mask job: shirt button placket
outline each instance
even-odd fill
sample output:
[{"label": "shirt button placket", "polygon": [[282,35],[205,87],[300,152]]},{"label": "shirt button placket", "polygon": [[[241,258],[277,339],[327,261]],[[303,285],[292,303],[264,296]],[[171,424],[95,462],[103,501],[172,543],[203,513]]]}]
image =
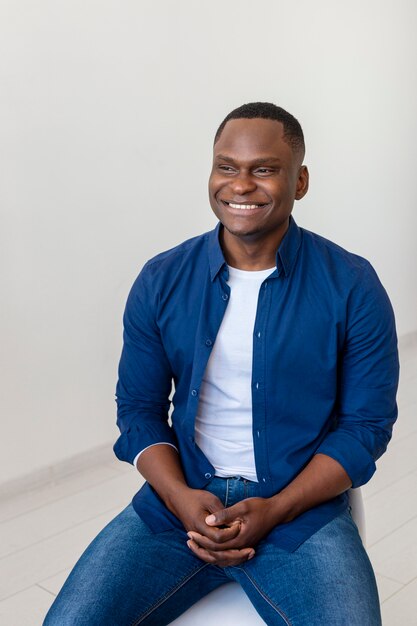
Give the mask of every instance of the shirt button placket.
[{"label": "shirt button placket", "polygon": [[[264,333],[263,324],[265,321],[263,318],[259,320],[259,325],[255,333],[255,336],[257,340],[256,349],[256,354],[261,357],[264,344]],[[256,445],[261,454],[261,457],[264,458],[265,439],[261,434],[262,429],[260,428],[256,430]],[[266,280],[263,285],[263,289],[260,294],[262,301],[266,300],[268,283]],[[254,389],[258,392],[260,392],[262,388],[261,381],[263,378],[254,382]],[[260,477],[260,482],[264,484],[268,482],[265,475]],[[262,395],[257,394],[257,406],[262,400]],[[257,370],[257,375],[263,375],[263,372]],[[265,472],[266,468],[265,467],[260,471]]]}]

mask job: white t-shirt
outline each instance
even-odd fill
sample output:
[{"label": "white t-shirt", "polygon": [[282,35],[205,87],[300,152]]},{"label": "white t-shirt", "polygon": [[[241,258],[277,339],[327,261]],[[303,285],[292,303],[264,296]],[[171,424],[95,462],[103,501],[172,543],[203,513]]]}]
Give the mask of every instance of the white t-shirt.
[{"label": "white t-shirt", "polygon": [[257,271],[246,271],[229,267],[229,284],[231,291],[229,302],[206,368],[199,394],[199,403],[195,425],[195,440],[215,469],[215,475],[224,477],[239,476],[257,482],[254,453],[252,426],[252,362],[254,326],[260,285],[276,268]]}]

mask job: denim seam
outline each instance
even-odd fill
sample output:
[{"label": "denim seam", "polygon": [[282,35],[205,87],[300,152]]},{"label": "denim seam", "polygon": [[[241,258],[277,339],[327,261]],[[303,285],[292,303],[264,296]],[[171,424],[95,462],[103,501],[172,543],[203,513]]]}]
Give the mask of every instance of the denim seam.
[{"label": "denim seam", "polygon": [[159,600],[151,607],[144,613],[138,618],[132,622],[130,626],[136,626],[142,622],[146,618],[154,611],[173,595],[192,578],[210,564],[207,563],[200,567],[199,567],[190,574],[183,579],[173,588],[169,591]]},{"label": "denim seam", "polygon": [[255,581],[244,569],[240,567],[235,567],[244,573],[253,586],[258,592],[261,596],[280,616],[285,622],[287,626],[292,626],[291,622],[284,612],[277,606],[274,603],[261,589]]},{"label": "denim seam", "polygon": [[227,477],[226,482],[226,487],[225,502],[224,506],[226,509],[228,505],[229,489],[229,480]]}]

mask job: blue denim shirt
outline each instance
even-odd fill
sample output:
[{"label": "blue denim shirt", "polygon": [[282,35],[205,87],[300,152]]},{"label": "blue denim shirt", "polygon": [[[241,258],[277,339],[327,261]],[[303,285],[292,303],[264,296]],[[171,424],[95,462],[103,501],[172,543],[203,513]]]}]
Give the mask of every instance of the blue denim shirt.
[{"label": "blue denim shirt", "polygon": [[[253,335],[252,401],[253,405],[253,439],[256,469],[263,497],[272,497],[296,477],[316,453],[323,453],[337,460],[345,468],[354,488],[366,483],[376,470],[375,462],[386,450],[397,415],[396,395],[399,368],[394,317],[388,297],[374,270],[366,260],[313,233],[299,227],[291,216],[289,227],[276,253],[276,270],[261,284]],[[116,457],[130,463],[142,449],[158,442],[170,442],[178,448],[187,483],[193,488],[204,488],[216,471],[194,441],[194,425],[203,375],[229,300],[228,270],[219,241],[220,223],[214,230],[191,239],[147,262],[130,290],[124,316],[124,341],[116,393],[118,410],[117,423],[121,433],[114,446]],[[348,498],[346,493],[305,512],[290,522],[276,526],[266,538],[284,549],[292,551],[317,530],[347,508]],[[154,532],[183,527],[181,522],[170,512],[150,485],[146,483],[133,498],[134,509]],[[172,381],[174,385],[172,423],[168,419]]]}]

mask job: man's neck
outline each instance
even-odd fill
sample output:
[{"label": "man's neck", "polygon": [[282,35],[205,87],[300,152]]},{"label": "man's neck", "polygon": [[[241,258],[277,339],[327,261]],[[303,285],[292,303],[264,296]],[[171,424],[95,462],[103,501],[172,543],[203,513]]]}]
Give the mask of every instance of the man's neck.
[{"label": "man's neck", "polygon": [[220,234],[220,241],[224,256],[227,264],[235,268],[248,271],[256,271],[273,268],[276,264],[276,256],[277,250],[287,230],[279,231],[272,233],[270,237],[264,237],[261,239],[238,237],[232,234],[223,227]]}]

